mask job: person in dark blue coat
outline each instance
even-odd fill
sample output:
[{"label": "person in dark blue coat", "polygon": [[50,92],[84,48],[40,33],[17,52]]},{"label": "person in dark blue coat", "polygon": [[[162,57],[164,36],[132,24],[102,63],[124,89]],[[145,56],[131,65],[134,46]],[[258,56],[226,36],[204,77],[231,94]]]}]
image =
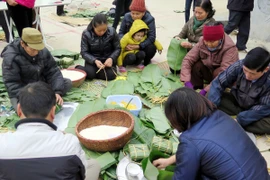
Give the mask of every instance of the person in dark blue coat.
[{"label": "person in dark blue coat", "polygon": [[[270,72],[269,70],[270,56],[269,52],[265,49],[261,47],[257,47],[248,52],[248,53],[244,59],[236,62],[230,66],[224,71],[218,75],[216,79],[212,81],[210,91],[209,89],[208,99],[218,106],[219,109],[230,115],[236,115],[236,119],[239,124],[246,130],[253,133],[260,134],[270,134]],[[230,88],[230,92],[225,92],[225,88]]]},{"label": "person in dark blue coat", "polygon": [[113,27],[108,27],[108,23],[107,20],[106,15],[99,13],[94,16],[94,17],[88,26],[86,30],[84,30],[82,34],[81,45],[81,52],[82,58],[86,61],[84,66],[79,65],[74,68],[76,68],[85,71],[87,74],[87,79],[91,80],[95,78],[105,80],[112,80],[116,78],[116,65],[117,59],[120,54],[121,50],[120,43],[118,35]]},{"label": "person in dark blue coat", "polygon": [[138,45],[131,45],[131,44],[126,47],[126,50],[139,50],[144,51],[146,55],[144,59],[144,64],[139,65],[138,68],[142,69],[151,62],[151,60],[154,56],[157,50],[155,45],[154,44],[154,43],[156,39],[156,31],[155,20],[154,18],[146,8],[145,5],[145,1],[143,0],[133,0],[129,8],[131,12],[126,13],[122,21],[119,32],[119,37],[121,38],[127,33],[128,33],[131,27],[134,20],[139,19],[143,20],[149,28],[148,33],[147,31],[147,36],[146,40],[142,42]]},{"label": "person in dark blue coat", "polygon": [[[255,145],[238,123],[225,113],[217,109],[213,103],[193,90],[185,87],[176,90],[170,95],[165,106],[165,113],[172,126],[180,132],[182,132],[179,138],[180,143],[177,150],[176,157],[176,167],[173,178],[175,180],[215,179],[230,180],[238,180],[242,179],[251,180],[267,180],[269,177],[265,160]],[[158,167],[159,167],[162,159],[158,159],[152,163]]]}]

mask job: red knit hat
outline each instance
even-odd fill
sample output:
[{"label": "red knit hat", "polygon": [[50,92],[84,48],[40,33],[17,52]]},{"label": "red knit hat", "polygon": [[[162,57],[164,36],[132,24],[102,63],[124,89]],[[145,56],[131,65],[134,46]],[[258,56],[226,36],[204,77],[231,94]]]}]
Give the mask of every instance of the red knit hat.
[{"label": "red knit hat", "polygon": [[132,2],[129,8],[131,12],[132,11],[145,12],[146,11],[145,2],[144,0],[132,0]]},{"label": "red knit hat", "polygon": [[221,25],[211,26],[206,26],[206,24],[203,28],[203,36],[204,40],[209,41],[214,41],[223,39],[224,35],[224,30],[223,25],[219,24]]}]

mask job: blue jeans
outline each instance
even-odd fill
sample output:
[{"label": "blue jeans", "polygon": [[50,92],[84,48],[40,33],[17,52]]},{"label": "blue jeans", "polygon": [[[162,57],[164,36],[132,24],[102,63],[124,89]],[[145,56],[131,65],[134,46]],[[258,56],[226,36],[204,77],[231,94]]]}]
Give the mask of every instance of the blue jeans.
[{"label": "blue jeans", "polygon": [[187,0],[185,2],[185,22],[189,22],[188,21],[190,17],[190,10],[192,2],[193,1],[193,11],[195,8],[195,0]]}]

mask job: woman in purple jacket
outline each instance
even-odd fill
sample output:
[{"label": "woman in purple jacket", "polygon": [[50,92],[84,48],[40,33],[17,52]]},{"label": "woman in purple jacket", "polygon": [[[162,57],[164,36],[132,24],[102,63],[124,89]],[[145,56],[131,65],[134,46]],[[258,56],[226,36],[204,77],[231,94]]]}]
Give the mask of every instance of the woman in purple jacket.
[{"label": "woman in purple jacket", "polygon": [[[189,88],[184,87],[176,90],[171,94],[165,106],[165,113],[172,126],[180,132],[182,132],[179,138],[180,144],[179,144],[174,162],[176,161],[176,168],[174,172],[174,180],[212,179],[235,180],[243,179],[250,180],[267,180],[269,177],[266,162],[257,148],[239,124],[226,114],[216,109],[215,105],[195,91]],[[169,164],[174,163],[171,161],[175,155],[170,158],[168,159],[159,159],[154,161],[153,164],[161,169],[170,160]]]}]

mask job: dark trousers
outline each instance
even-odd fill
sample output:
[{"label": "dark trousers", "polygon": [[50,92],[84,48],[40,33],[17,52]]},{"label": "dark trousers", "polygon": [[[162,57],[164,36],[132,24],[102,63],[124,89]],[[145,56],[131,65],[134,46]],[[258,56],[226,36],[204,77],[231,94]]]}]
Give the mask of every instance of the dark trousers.
[{"label": "dark trousers", "polygon": [[57,15],[60,15],[64,14],[64,5],[60,5],[62,6],[57,6]]},{"label": "dark trousers", "polygon": [[[5,17],[3,11],[0,11],[0,25],[2,28],[5,34],[6,40],[8,42],[9,42],[10,36],[7,23],[9,23],[10,17],[8,12],[6,10],[6,14],[7,16],[8,22],[6,22]],[[12,33],[13,37],[14,36],[13,34],[13,30]]]},{"label": "dark trousers", "polygon": [[124,68],[125,67],[128,65],[138,65],[144,60],[145,56],[145,52],[144,51],[140,51],[136,53],[137,54],[131,53],[127,54],[124,59],[123,64]]},{"label": "dark trousers", "polygon": [[[221,99],[221,102],[218,108],[219,109],[231,116],[237,115],[238,114],[243,111],[245,110],[241,108],[232,94],[224,92]],[[270,117],[265,117],[248,125],[244,127],[243,127],[246,131],[257,134],[270,134]]]},{"label": "dark trousers", "polygon": [[114,20],[112,27],[114,27],[116,30],[119,23],[120,19],[120,18],[122,15],[128,12],[129,12],[129,7],[131,3],[131,0],[117,0],[116,3],[115,15]]},{"label": "dark trousers", "polygon": [[86,78],[90,80],[94,79],[111,80],[115,79],[116,78],[116,74],[115,74],[117,71],[115,66],[110,67],[106,67],[106,68],[101,70],[97,73],[96,73],[99,69],[95,64],[93,65],[87,64],[86,62],[85,66],[83,66],[79,65],[74,68],[76,68],[82,70],[86,72],[87,76]]},{"label": "dark trousers", "polygon": [[145,52],[144,65],[144,66],[148,65],[151,61],[151,60],[154,56],[157,50],[155,45],[153,44],[151,44],[147,46],[143,49],[140,49],[140,51],[144,51]]},{"label": "dark trousers", "polygon": [[213,75],[210,71],[209,68],[204,65],[201,61],[197,61],[193,66],[191,72],[191,82],[193,85],[195,90],[196,89],[203,89],[204,81],[205,80],[209,82],[211,82],[213,79]]},{"label": "dark trousers", "polygon": [[247,48],[246,45],[247,42],[249,37],[250,27],[250,13],[249,11],[245,12],[235,11],[230,10],[229,13],[229,19],[228,23],[224,29],[224,31],[228,34],[230,34],[234,29],[238,28],[238,30],[236,46],[238,49],[239,50],[244,50]]},{"label": "dark trousers", "polygon": [[[72,87],[72,83],[70,79],[64,78],[64,88],[62,92],[62,96],[66,94]],[[12,106],[17,113],[17,110],[18,98],[16,97],[14,98],[10,98],[10,101]]]},{"label": "dark trousers", "polygon": [[23,28],[28,27],[32,27],[32,16],[33,18],[32,12],[32,8],[28,8],[20,5],[19,4],[15,6],[11,6],[7,4],[8,10],[10,15],[12,18],[14,22],[19,35],[21,38]]},{"label": "dark trousers", "polygon": [[187,23],[190,17],[190,12],[192,1],[193,1],[193,12],[195,8],[195,0],[187,0],[185,2],[185,22]]}]

